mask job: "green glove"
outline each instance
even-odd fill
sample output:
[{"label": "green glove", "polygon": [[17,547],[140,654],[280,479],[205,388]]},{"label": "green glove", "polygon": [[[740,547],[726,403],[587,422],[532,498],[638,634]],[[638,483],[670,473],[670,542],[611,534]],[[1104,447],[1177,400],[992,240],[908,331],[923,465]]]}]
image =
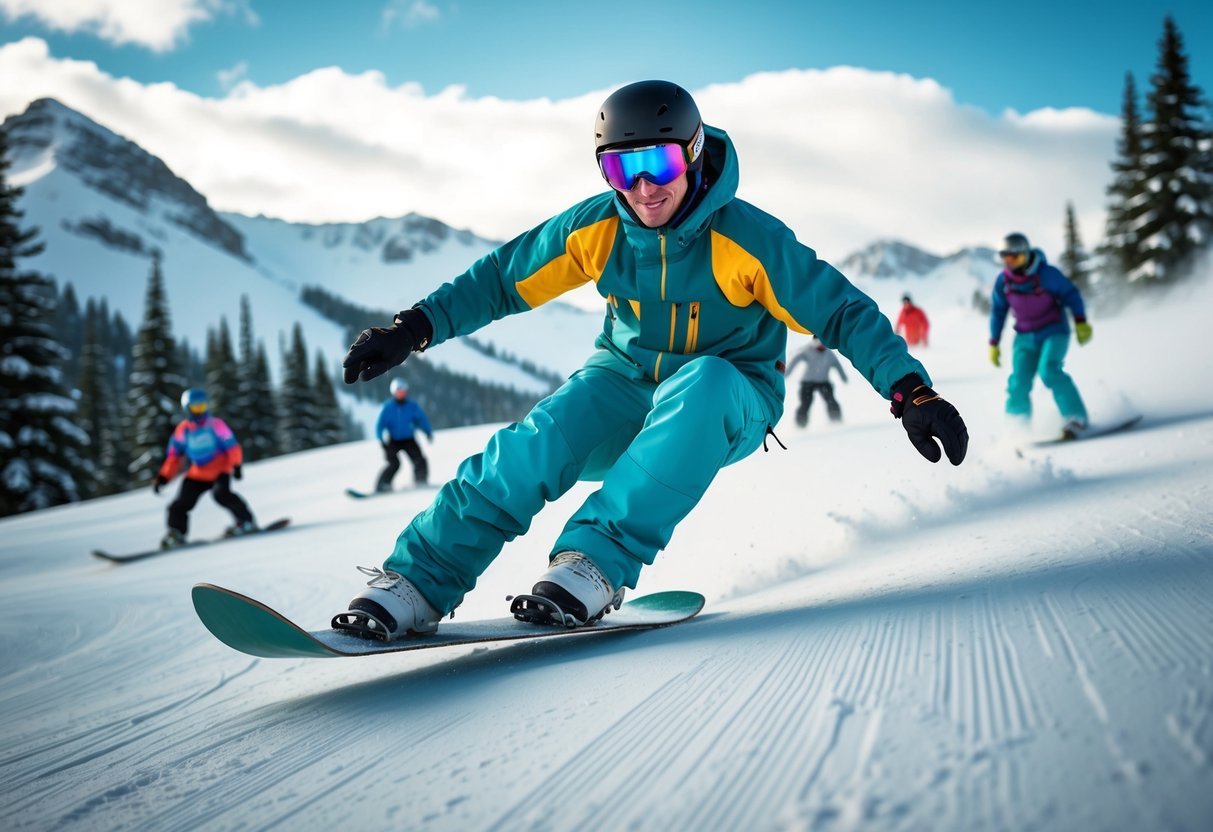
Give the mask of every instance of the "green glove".
[{"label": "green glove", "polygon": [[1076,339],[1079,345],[1084,345],[1092,338],[1092,326],[1085,321],[1075,321],[1075,331]]},{"label": "green glove", "polygon": [[1000,367],[1000,347],[996,344],[991,344],[989,347],[989,355],[991,363],[996,367]]}]

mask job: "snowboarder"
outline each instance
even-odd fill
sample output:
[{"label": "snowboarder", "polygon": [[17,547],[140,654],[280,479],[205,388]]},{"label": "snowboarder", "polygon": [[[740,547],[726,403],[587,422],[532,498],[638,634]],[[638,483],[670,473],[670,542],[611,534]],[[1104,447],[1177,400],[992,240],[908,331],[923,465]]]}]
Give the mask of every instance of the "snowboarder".
[{"label": "snowboarder", "polygon": [[815,393],[820,393],[826,404],[829,420],[836,422],[841,421],[841,409],[834,395],[833,385],[829,378],[830,369],[836,370],[842,382],[848,383],[847,376],[835,353],[824,345],[816,335],[811,343],[795,355],[787,367],[785,375],[790,375],[793,369],[802,361],[805,365],[805,371],[802,377],[799,392],[799,405],[795,414],[796,425],[803,428],[807,426],[809,413]]},{"label": "snowboarder", "polygon": [[924,311],[919,307],[914,305],[910,295],[906,294],[901,297],[902,305],[895,326],[895,332],[903,336],[909,346],[928,346],[929,321]]},{"label": "snowboarder", "polygon": [[221,419],[210,414],[210,400],[203,388],[190,388],[182,394],[181,405],[187,416],[175,428],[167,444],[166,457],[154,480],[153,489],[156,494],[174,478],[186,461],[190,464],[177,496],[167,509],[167,531],[160,546],[167,549],[185,543],[188,531],[188,516],[202,494],[210,490],[215,501],[228,510],[234,516],[235,524],[227,530],[227,535],[241,535],[256,531],[258,527],[245,501],[231,490],[231,477],[242,479],[242,449],[228,425]]},{"label": "snowboarder", "polygon": [[[929,376],[873,302],[776,219],[734,196],[739,183],[736,152],[726,132],[703,124],[691,94],[669,81],[645,81],[624,86],[608,97],[594,118],[596,162],[610,189],[575,205],[498,248],[393,320],[392,326],[366,329],[344,358],[344,382],[373,379],[410,356],[511,314],[530,310],[590,281],[607,302],[604,327],[586,364],[522,420],[495,433],[482,453],[471,456],[402,532],[382,568],[362,568],[372,579],[332,624],[371,637],[390,639],[435,632],[440,619],[455,608],[508,540],[525,533],[537,512],[581,480],[602,482],[567,522],[532,593],[513,600],[516,617],[570,627],[591,623],[619,604],[723,467],[754,453],[783,412],[786,330],[818,333],[825,344],[841,351],[891,403],[919,454],[936,463],[943,449],[954,466],[963,461],[969,436],[958,411],[930,388]],[[511,160],[541,185],[543,176],[556,175],[522,151]]]},{"label": "snowboarder", "polygon": [[432,444],[433,440],[432,429],[427,417],[420,405],[408,398],[409,384],[403,379],[394,377],[389,388],[391,396],[383,405],[376,424],[376,434],[380,440],[387,462],[377,481],[376,490],[380,492],[391,491],[392,481],[400,467],[399,454],[402,450],[412,462],[415,485],[425,485],[428,481],[428,463],[415,437],[415,433],[420,430]]},{"label": "snowboarder", "polygon": [[1069,309],[1073,316],[1075,337],[1079,345],[1084,345],[1091,339],[1092,327],[1086,320],[1084,303],[1079,290],[1060,270],[1048,263],[1042,251],[1032,247],[1025,234],[1014,232],[1007,235],[999,252],[1004,267],[995,280],[992,295],[989,349],[990,360],[996,367],[1001,366],[1000,339],[1009,308],[1015,313],[1012,367],[1007,386],[1006,413],[1015,419],[1027,422],[1031,416],[1030,392],[1037,374],[1051,393],[1064,421],[1062,436],[1069,438],[1079,437],[1088,425],[1087,411],[1074,381],[1062,368],[1069,345],[1070,330],[1065,310]]}]

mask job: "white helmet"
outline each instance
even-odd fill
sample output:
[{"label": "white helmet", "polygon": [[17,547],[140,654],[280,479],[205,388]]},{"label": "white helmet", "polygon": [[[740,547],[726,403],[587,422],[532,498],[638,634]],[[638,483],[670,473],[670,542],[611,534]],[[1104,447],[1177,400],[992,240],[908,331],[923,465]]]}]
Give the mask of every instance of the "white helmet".
[{"label": "white helmet", "polygon": [[400,378],[394,378],[390,384],[389,390],[391,395],[394,396],[401,392],[407,393],[409,388],[408,382]]}]

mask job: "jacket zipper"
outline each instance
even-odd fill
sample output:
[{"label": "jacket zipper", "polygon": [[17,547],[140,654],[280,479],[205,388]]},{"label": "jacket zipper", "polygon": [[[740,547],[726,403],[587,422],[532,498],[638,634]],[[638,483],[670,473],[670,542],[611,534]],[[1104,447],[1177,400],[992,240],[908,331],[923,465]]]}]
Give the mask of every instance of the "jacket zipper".
[{"label": "jacket zipper", "polygon": [[687,335],[685,345],[684,353],[689,354],[694,353],[697,348],[699,322],[700,302],[693,302],[689,305]]},{"label": "jacket zipper", "polygon": [[[666,236],[665,232],[659,232],[661,267],[660,290],[660,299],[664,302],[666,295],[667,261],[666,260]],[[655,363],[653,375],[654,381],[660,381],[660,366],[664,353],[659,352]],[[670,352],[673,348],[673,337],[674,339],[673,327],[675,319],[671,319]],[[676,316],[676,307],[674,312]]]}]

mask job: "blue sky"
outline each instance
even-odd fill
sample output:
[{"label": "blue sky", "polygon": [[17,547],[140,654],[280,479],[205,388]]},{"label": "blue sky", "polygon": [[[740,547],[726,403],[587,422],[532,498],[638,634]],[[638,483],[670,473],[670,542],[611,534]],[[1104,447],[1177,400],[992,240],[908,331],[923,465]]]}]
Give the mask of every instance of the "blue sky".
[{"label": "blue sky", "polygon": [[665,4],[644,0],[620,0],[604,5],[552,0],[495,3],[488,0],[355,0],[345,3],[311,0],[191,0],[206,18],[180,28],[171,47],[156,49],[99,35],[100,25],[85,23],[71,33],[25,11],[56,5],[57,0],[0,0],[0,45],[31,35],[44,39],[56,57],[94,61],[105,73],[146,83],[167,82],[205,97],[222,96],[232,81],[245,78],[259,86],[277,85],[320,67],[338,66],[351,75],[376,69],[391,86],[417,81],[430,95],[452,84],[466,87],[468,95],[518,99],[571,97],[645,77],[669,77],[690,88],[737,81],[754,72],[849,65],[931,78],[952,91],[958,103],[975,105],[991,113],[1077,106],[1115,114],[1119,109],[1124,72],[1132,70],[1143,90],[1155,63],[1163,15],[1173,13],[1184,36],[1195,79],[1207,93],[1213,89],[1213,3],[1187,0],[1166,3],[1020,2],[1014,4],[876,2],[872,0]]},{"label": "blue sky", "polygon": [[1176,16],[1196,84],[1213,94],[1213,2],[1064,3],[874,2],[870,0],[673,4],[628,0],[597,6],[565,0],[349,0],[345,3],[311,0],[0,0],[0,119],[23,111],[34,98],[52,97],[155,154],[220,210],[306,222],[355,222],[416,212],[494,239],[507,239],[605,187],[593,162],[589,126],[601,98],[620,84],[649,77],[668,77],[693,91],[707,122],[729,131],[742,168],[740,195],[779,217],[819,252],[835,260],[876,239],[901,239],[945,255],[966,244],[994,245],[1007,228],[1021,229],[1052,251],[1060,247],[1066,204],[1073,203],[1086,241],[1097,245],[1105,229],[1106,197],[1126,70],[1147,90],[1165,14]]}]

